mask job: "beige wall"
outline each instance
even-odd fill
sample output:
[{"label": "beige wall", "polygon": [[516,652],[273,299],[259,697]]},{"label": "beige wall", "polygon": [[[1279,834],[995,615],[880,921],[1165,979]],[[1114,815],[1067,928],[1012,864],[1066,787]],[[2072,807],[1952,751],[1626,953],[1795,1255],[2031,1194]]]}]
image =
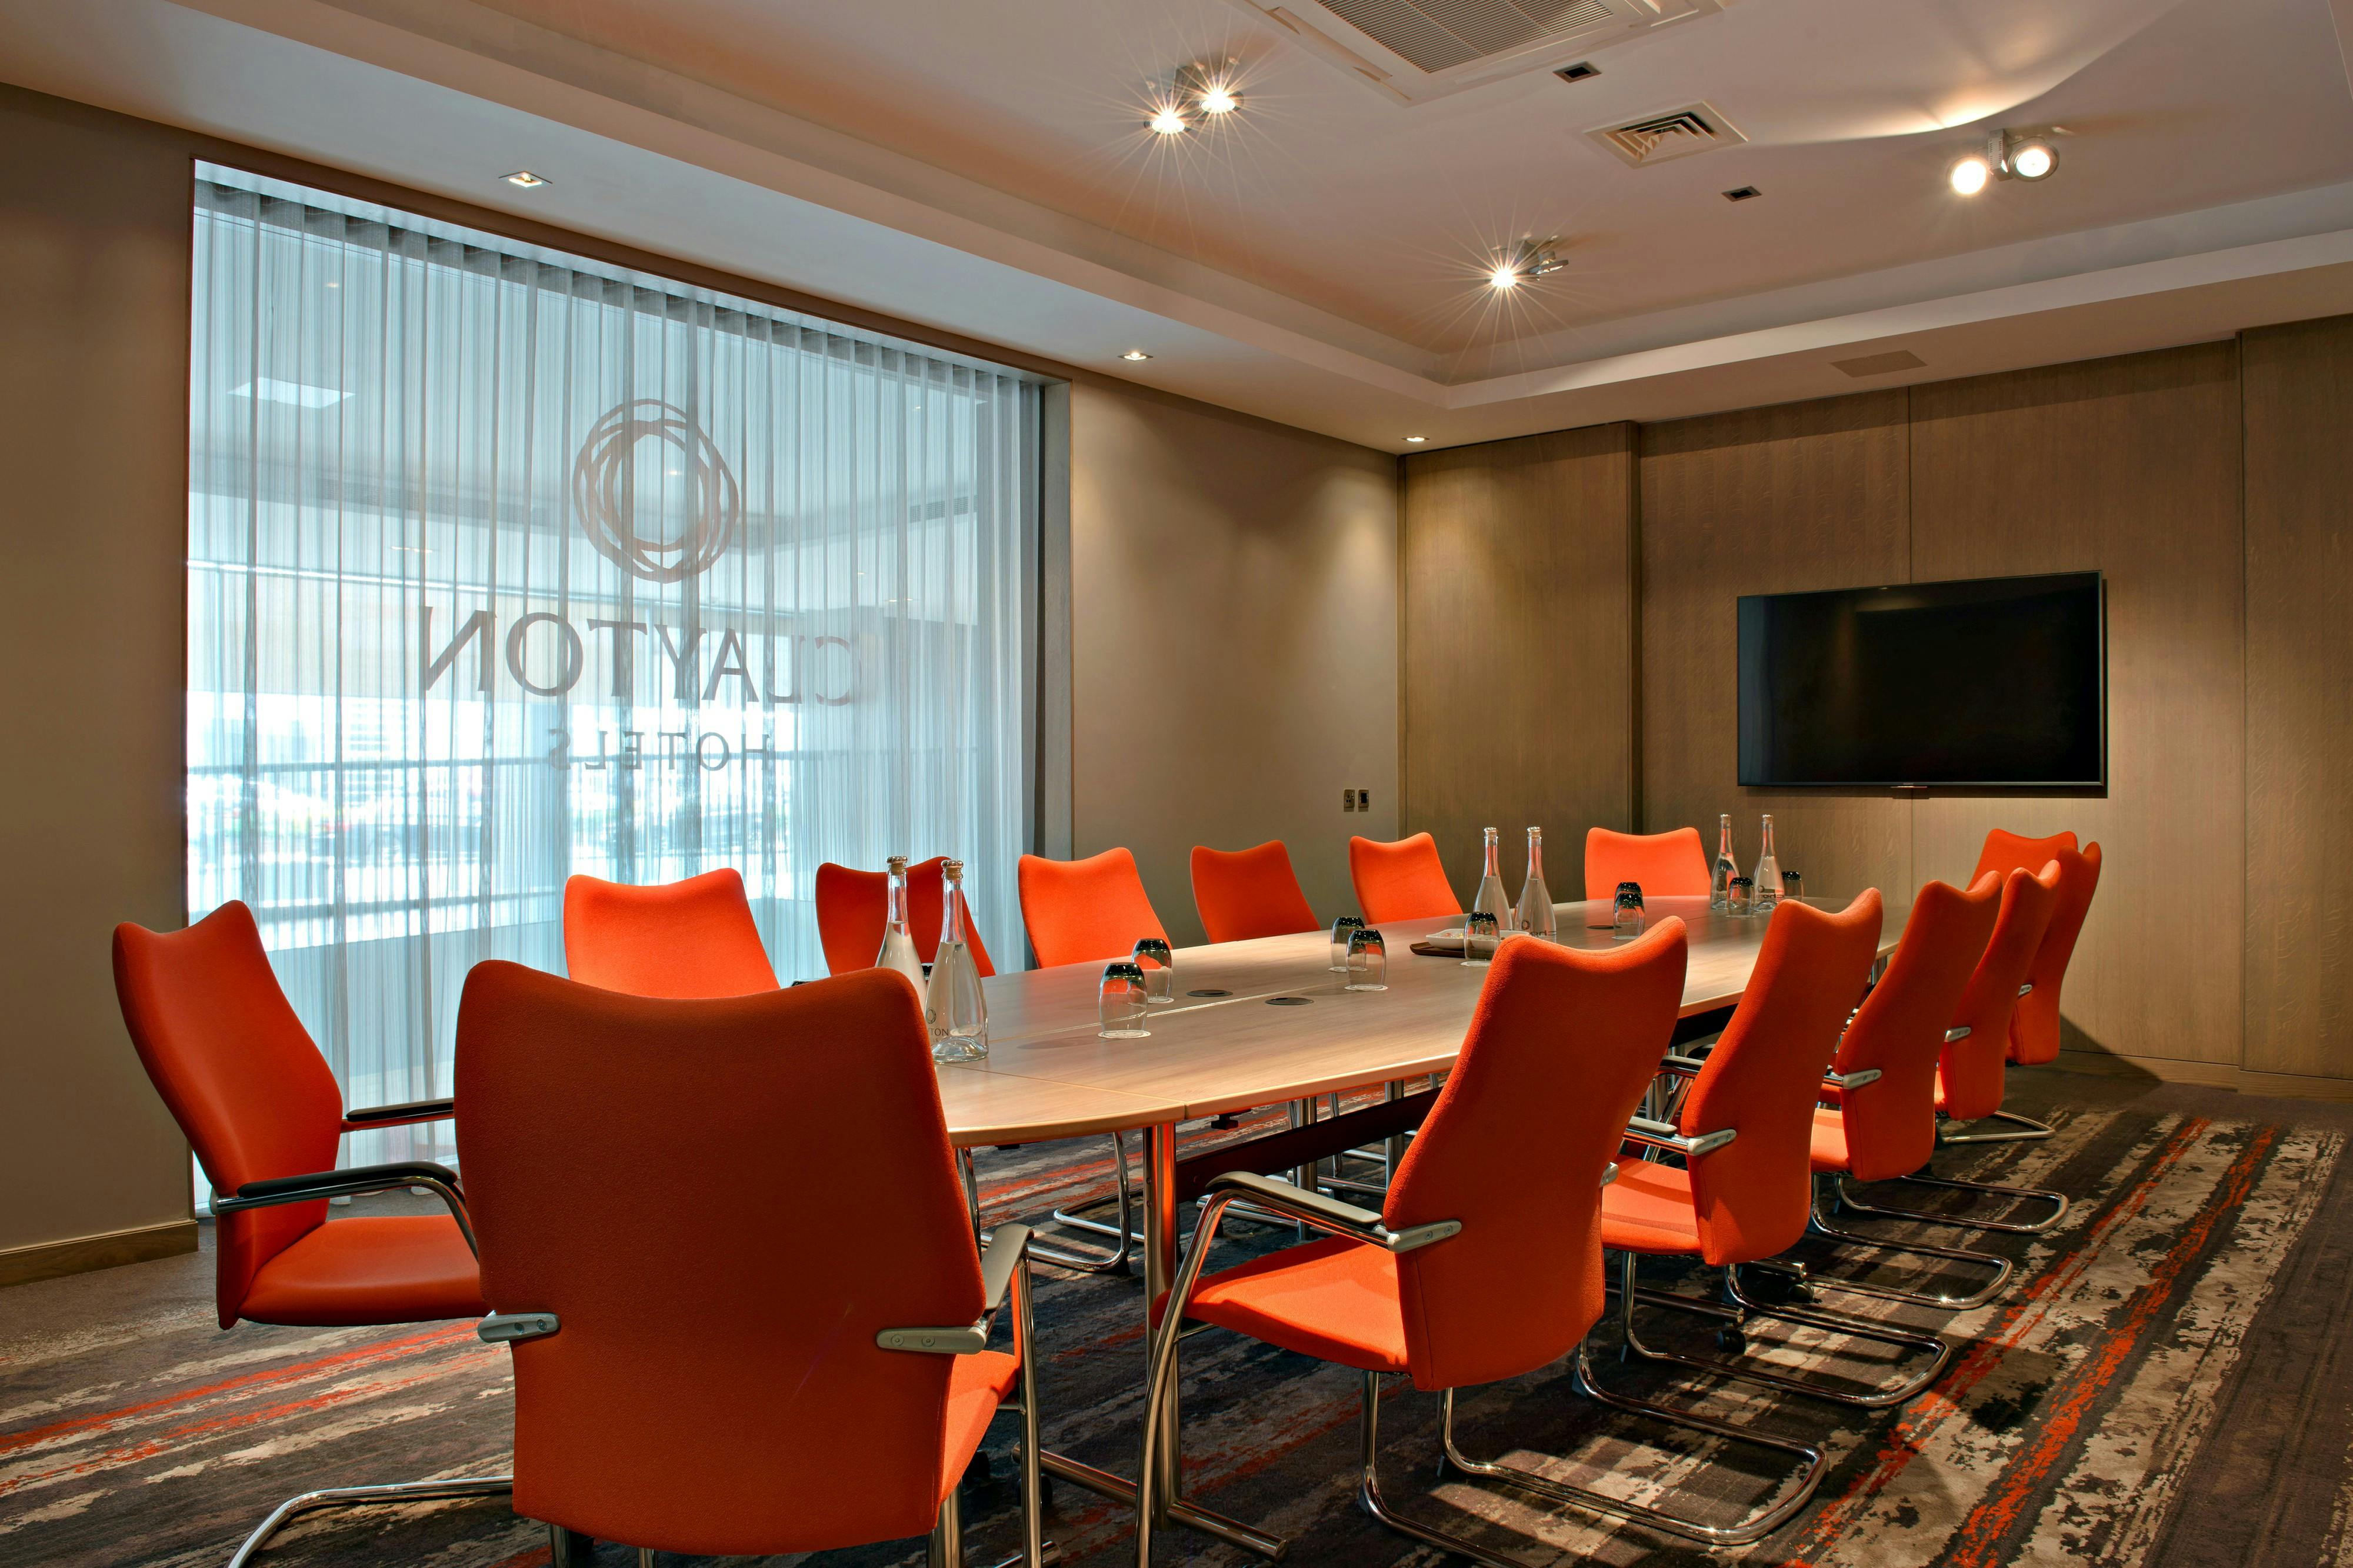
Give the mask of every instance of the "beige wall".
[{"label": "beige wall", "polygon": [[[1324,920],[1354,908],[1345,854],[1349,835],[1396,836],[1398,767],[1397,462],[1387,455],[1237,415],[1137,392],[1080,384],[1072,393],[1071,532],[1072,712],[1071,847],[1082,856],[1121,844],[1133,849],[1161,921],[1179,942],[1202,940],[1189,889],[1189,849],[1196,844],[1235,849],[1278,837],[1287,842],[1309,902]],[[1343,814],[1343,788],[1371,788],[1370,813]]]},{"label": "beige wall", "polygon": [[[1577,515],[1609,551],[1630,522],[1640,534],[1640,577],[1626,611],[1639,626],[1638,744],[1644,826],[1697,826],[1712,839],[1717,812],[1734,812],[1743,864],[1756,856],[1758,813],[1775,814],[1779,858],[1823,894],[1966,877],[1989,826],[2039,835],[2069,827],[2103,844],[2105,872],[2063,996],[2068,1060],[2274,1092],[2353,1095],[2353,1040],[2342,995],[2353,947],[2335,889],[2353,858],[2353,817],[2339,774],[2353,753],[2353,703],[2348,703],[2348,424],[2353,384],[2353,317],[2249,332],[2242,340],[1644,426],[1638,485],[1620,516],[1583,519],[1554,494],[1521,493],[1499,523],[1534,534]],[[1741,594],[2086,569],[2104,574],[2108,599],[2109,788],[2103,794],[1748,790],[1736,784],[1734,601]],[[1431,635],[1409,616],[1406,656],[1419,680],[1466,687],[1493,680],[1473,641]],[[1575,587],[1569,552],[1551,544],[1524,553],[1539,594]],[[1507,471],[1519,460],[1506,443],[1440,457]],[[1409,484],[1405,528],[1416,536],[1435,497]],[[1421,738],[1408,725],[1409,776],[1454,763],[1414,755]],[[1591,763],[1596,789],[1618,776],[1605,750]],[[1532,726],[1546,716],[1532,699],[1515,719]]]},{"label": "beige wall", "polygon": [[[5,767],[0,767],[0,858],[9,879],[0,904],[0,1173],[10,1199],[0,1206],[0,1252],[155,1226],[150,1243],[194,1245],[185,1149],[126,1042],[111,988],[110,930],[122,919],[169,928],[183,921],[182,703],[190,205],[189,162],[168,132],[8,90],[0,104],[0,495],[10,589],[0,626],[0,667],[8,670]],[[43,1270],[44,1256],[0,1257],[0,1278]]]}]

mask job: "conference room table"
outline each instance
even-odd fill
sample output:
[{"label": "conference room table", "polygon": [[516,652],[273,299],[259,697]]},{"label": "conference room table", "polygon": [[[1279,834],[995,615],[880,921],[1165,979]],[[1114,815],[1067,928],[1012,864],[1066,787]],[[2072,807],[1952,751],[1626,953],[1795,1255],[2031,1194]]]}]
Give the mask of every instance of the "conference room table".
[{"label": "conference room table", "polygon": [[[937,1070],[950,1137],[959,1146],[1003,1145],[1133,1131],[1142,1134],[1143,1269],[1147,1306],[1171,1286],[1177,1253],[1176,1131],[1179,1123],[1376,1085],[1395,1096],[1406,1081],[1452,1067],[1488,970],[1451,956],[1415,954],[1410,944],[1462,923],[1461,915],[1386,924],[1387,990],[1352,993],[1331,965],[1329,933],[1322,931],[1176,950],[1173,1001],[1149,1008],[1147,1038],[1103,1039],[1097,1033],[1101,963],[998,974],[983,983],[989,1011],[990,1051],[985,1061],[943,1066]],[[1680,1017],[1695,1021],[1728,1012],[1745,994],[1768,921],[1711,911],[1705,897],[1649,899],[1648,923],[1680,917],[1688,928],[1689,959]],[[1176,1444],[1160,1443],[1155,1514],[1269,1556],[1282,1548],[1273,1537],[1184,1501],[1176,1491]],[[1609,900],[1556,904],[1556,941],[1570,948],[1606,949],[1618,945]],[[1050,1471],[1104,1495],[1133,1500],[1131,1482],[1058,1456],[1045,1455]],[[1878,947],[1883,958],[1899,938],[1909,906],[1888,904]],[[1835,910],[1844,901],[1808,899],[1814,906]]]}]

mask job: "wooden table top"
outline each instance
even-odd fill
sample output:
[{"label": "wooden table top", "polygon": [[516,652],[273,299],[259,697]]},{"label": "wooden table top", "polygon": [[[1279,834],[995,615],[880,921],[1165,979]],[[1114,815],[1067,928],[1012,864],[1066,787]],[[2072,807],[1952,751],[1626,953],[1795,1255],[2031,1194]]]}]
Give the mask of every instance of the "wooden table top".
[{"label": "wooden table top", "polygon": [[[1095,1034],[1100,963],[997,975],[986,982],[992,1052],[987,1061],[940,1068],[941,1089],[952,1136],[960,1144],[1041,1141],[1187,1120],[1447,1069],[1454,1061],[1487,969],[1409,952],[1411,942],[1461,922],[1459,916],[1387,925],[1388,991],[1350,994],[1329,967],[1329,938],[1321,931],[1177,950],[1175,1003],[1150,1010],[1148,1039],[1103,1040]],[[1690,930],[1690,957],[1682,1011],[1686,1017],[1736,1004],[1745,990],[1767,922],[1712,913],[1704,898],[1652,898],[1650,917],[1680,916]],[[1560,942],[1579,949],[1614,946],[1607,902],[1556,905]],[[1890,905],[1883,924],[1880,952],[1892,952],[1909,909]],[[1213,999],[1186,994],[1203,988],[1231,993]],[[1303,1004],[1274,1004],[1274,997],[1304,998]]]}]

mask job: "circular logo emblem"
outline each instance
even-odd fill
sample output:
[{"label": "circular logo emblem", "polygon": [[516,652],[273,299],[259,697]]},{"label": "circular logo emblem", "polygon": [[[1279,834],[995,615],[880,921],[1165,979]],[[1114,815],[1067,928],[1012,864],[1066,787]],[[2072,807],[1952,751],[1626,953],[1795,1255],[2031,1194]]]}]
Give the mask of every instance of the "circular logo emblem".
[{"label": "circular logo emblem", "polygon": [[[596,421],[576,456],[572,482],[574,510],[583,531],[600,553],[641,580],[673,584],[702,574],[718,559],[732,541],[741,518],[740,489],[715,446],[682,410],[657,399],[638,399],[620,404]],[[638,532],[633,483],[635,458],[639,443],[650,437],[662,443],[686,485],[685,525],[676,539],[645,538]]]}]

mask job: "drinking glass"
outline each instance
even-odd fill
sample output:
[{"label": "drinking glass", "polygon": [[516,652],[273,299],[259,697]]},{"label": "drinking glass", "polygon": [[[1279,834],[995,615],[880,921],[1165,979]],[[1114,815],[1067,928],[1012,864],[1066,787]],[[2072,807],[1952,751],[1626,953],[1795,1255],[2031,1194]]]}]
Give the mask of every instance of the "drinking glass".
[{"label": "drinking glass", "polygon": [[1789,901],[1801,901],[1804,896],[1804,887],[1801,874],[1797,869],[1782,872],[1783,897]]},{"label": "drinking glass", "polygon": [[1137,940],[1133,951],[1133,959],[1142,971],[1145,983],[1146,1002],[1150,1005],[1163,1005],[1174,1002],[1174,963],[1170,944],[1163,938],[1148,937]]},{"label": "drinking glass", "polygon": [[1361,926],[1351,933],[1346,956],[1347,979],[1344,989],[1352,992],[1378,992],[1387,990],[1385,942],[1379,931]]},{"label": "drinking glass", "polygon": [[1342,915],[1335,921],[1331,932],[1330,970],[1335,973],[1346,973],[1348,945],[1353,932],[1365,928],[1366,922],[1360,916]]},{"label": "drinking glass", "polygon": [[1484,966],[1491,963],[1501,941],[1500,924],[1495,913],[1475,910],[1467,916],[1463,966]]},{"label": "drinking glass", "polygon": [[1133,961],[1113,961],[1104,968],[1099,997],[1099,1037],[1116,1039],[1148,1038],[1150,1031],[1144,1026],[1146,1017],[1146,986],[1143,970]]},{"label": "drinking glass", "polygon": [[1614,900],[1613,931],[1615,936],[1621,940],[1636,937],[1641,933],[1645,921],[1645,907],[1640,886],[1632,882],[1620,883]]},{"label": "drinking glass", "polygon": [[1748,878],[1735,878],[1730,881],[1728,894],[1728,914],[1736,917],[1747,917],[1753,913],[1753,898],[1754,883]]}]

